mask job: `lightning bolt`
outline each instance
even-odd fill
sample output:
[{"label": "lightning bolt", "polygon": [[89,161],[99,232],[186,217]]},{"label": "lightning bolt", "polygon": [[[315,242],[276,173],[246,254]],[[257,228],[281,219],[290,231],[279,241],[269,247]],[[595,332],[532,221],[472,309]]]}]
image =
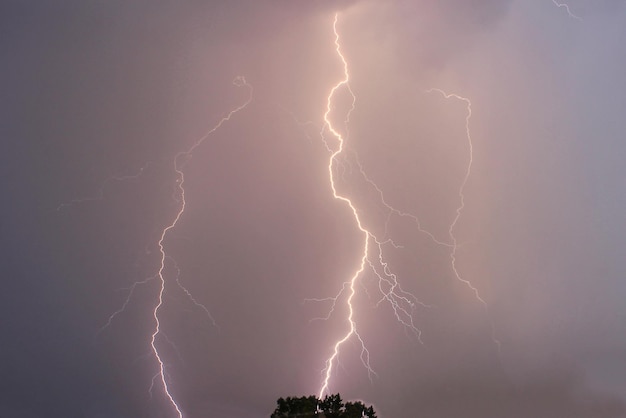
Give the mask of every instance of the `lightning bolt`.
[{"label": "lightning bolt", "polygon": [[[357,266],[349,279],[345,281],[339,293],[333,297],[321,299],[307,299],[315,301],[331,301],[332,305],[328,315],[324,319],[330,319],[341,296],[345,296],[345,303],[348,310],[347,318],[348,328],[341,338],[336,341],[322,371],[323,381],[319,391],[320,399],[328,390],[334,368],[338,361],[341,348],[346,342],[353,338],[359,342],[361,349],[360,358],[371,380],[376,374],[370,364],[370,355],[363,338],[359,333],[355,317],[356,312],[353,302],[357,290],[355,286],[368,268],[377,280],[381,297],[377,304],[385,302],[389,304],[397,320],[404,326],[414,332],[421,343],[421,332],[414,322],[412,313],[417,305],[425,307],[429,306],[422,303],[412,294],[403,290],[384,256],[384,246],[400,247],[390,239],[381,239],[364,225],[357,208],[351,199],[338,191],[336,178],[337,164],[345,149],[345,136],[333,124],[330,119],[335,96],[339,90],[345,89],[351,97],[351,108],[347,111],[344,121],[346,133],[350,115],[355,108],[356,98],[349,84],[350,78],[348,63],[341,50],[340,37],[337,28],[338,14],[334,14],[333,27],[335,51],[343,66],[343,78],[332,87],[327,97],[326,110],[323,116],[324,125],[320,134],[323,141],[330,154],[328,162],[328,175],[330,188],[335,199],[345,204],[351,213],[356,226],[363,238],[361,255]],[[362,176],[378,193],[381,201],[388,211],[403,216],[410,216],[417,224],[420,231],[426,232],[420,227],[418,218],[397,210],[385,202],[382,190],[367,176],[357,157],[357,165]],[[336,143],[334,150],[326,137],[328,133]],[[435,242],[440,242],[433,235],[429,234]]]},{"label": "lightning bolt", "polygon": [[[344,78],[332,87],[327,98],[326,111],[323,116],[324,126],[321,135],[324,140],[324,131],[328,130],[339,143],[334,153],[325,139],[325,145],[331,153],[328,166],[328,170],[330,185],[334,198],[346,204],[352,212],[357,226],[363,235],[363,248],[359,266],[341,291],[340,295],[347,286],[349,294],[346,301],[348,308],[348,318],[349,328],[345,335],[335,343],[332,354],[327,360],[325,368],[322,373],[326,376],[319,391],[320,398],[327,392],[334,365],[339,355],[340,347],[354,335],[361,344],[361,359],[369,373],[374,373],[369,363],[369,353],[362,338],[357,330],[352,302],[356,292],[355,285],[357,280],[365,269],[368,258],[371,234],[362,224],[357,210],[350,199],[340,194],[337,190],[335,182],[334,167],[338,156],[343,152],[345,140],[341,133],[336,130],[329,118],[332,108],[333,98],[339,89],[346,88],[352,98],[352,105],[346,116],[345,122],[349,121],[349,116],[354,108],[356,98],[349,85],[349,72],[347,62],[341,51],[340,38],[337,30],[338,14],[335,14],[333,24],[336,52],[343,64]],[[333,301],[332,311],[339,295]]]},{"label": "lightning bolt", "polygon": [[[176,228],[186,209],[185,175],[184,168],[193,156],[193,152],[235,115],[249,105],[253,98],[253,89],[243,76],[238,76],[233,81],[233,85],[239,88],[247,88],[248,96],[245,102],[231,110],[203,135],[193,143],[190,147],[175,154],[172,162],[176,183],[172,198],[178,203],[178,208],[167,225],[161,231],[158,237],[157,244],[159,255],[158,269],[153,276],[134,282],[130,287],[126,288],[127,294],[122,306],[111,314],[103,327],[97,331],[96,337],[111,325],[117,316],[124,312],[138,288],[156,280],[159,287],[158,295],[152,310],[152,316],[154,324],[150,337],[149,350],[157,365],[157,371],[151,381],[149,392],[151,396],[157,385],[162,390],[167,401],[171,407],[177,418],[183,418],[183,412],[172,394],[166,371],[166,363],[158,347],[160,339],[178,349],[162,330],[161,315],[166,293],[166,286],[170,283],[178,287],[193,304],[204,312],[215,327],[216,323],[206,306],[196,300],[191,292],[180,282],[180,270],[175,260],[167,254],[166,243],[169,234]],[[107,178],[101,185],[97,194],[91,197],[73,199],[58,206],[57,211],[77,204],[104,199],[105,188],[112,182],[126,181],[139,178],[150,164],[149,162],[134,175],[120,176]],[[176,272],[175,277],[169,277],[165,271],[170,264]]]},{"label": "lightning bolt", "polygon": [[568,4],[564,3],[560,3],[556,0],[552,0],[553,4],[557,6],[559,8],[564,8],[566,11],[569,17],[578,20],[582,22],[583,20],[582,18],[578,16],[571,12],[571,11]]},{"label": "lightning bolt", "polygon": [[[172,220],[161,232],[158,244],[160,255],[160,263],[157,275],[160,286],[156,305],[153,310],[153,317],[155,325],[151,337],[150,344],[154,357],[158,364],[158,379],[166,397],[179,418],[183,418],[183,414],[172,394],[166,378],[164,361],[157,347],[157,338],[162,333],[159,313],[163,305],[163,301],[167,279],[164,271],[166,267],[166,260],[170,258],[166,253],[165,242],[168,235],[177,225],[186,210],[186,198],[184,185],[185,179],[183,168],[192,156],[194,151],[225,123],[229,121],[234,115],[249,105],[253,97],[253,89],[243,76],[239,76],[234,79],[233,84],[238,87],[246,87],[249,91],[248,99],[242,104],[232,110],[205,134],[194,143],[187,150],[179,152],[174,158],[174,170],[177,176],[177,199],[179,203],[179,208]],[[199,305],[208,314],[206,307],[195,300],[188,290],[181,285],[177,277],[176,282],[184,291],[194,304]]]},{"label": "lightning bolt", "polygon": [[[431,307],[421,302],[411,293],[403,290],[385,258],[385,246],[389,245],[396,249],[401,247],[389,239],[381,239],[365,226],[361,218],[359,210],[351,198],[338,191],[336,173],[340,157],[344,158],[348,124],[351,112],[355,109],[356,97],[350,86],[350,76],[348,63],[342,51],[337,25],[339,16],[335,13],[333,27],[335,51],[343,66],[343,78],[331,88],[327,97],[326,108],[323,118],[322,139],[330,154],[328,165],[329,182],[333,197],[344,204],[350,210],[356,226],[363,238],[359,263],[352,274],[336,296],[322,299],[306,299],[314,301],[331,301],[332,305],[327,317],[317,319],[330,319],[341,297],[345,297],[347,312],[346,320],[348,327],[343,336],[336,341],[322,371],[323,380],[318,394],[320,398],[328,391],[334,368],[338,363],[342,346],[351,339],[356,339],[361,347],[360,359],[367,371],[370,379],[376,374],[370,364],[370,355],[363,338],[359,333],[355,317],[356,311],[353,301],[357,291],[356,285],[367,270],[371,271],[377,281],[381,297],[377,304],[386,303],[391,307],[397,321],[405,327],[414,332],[421,344],[421,332],[413,321],[413,312],[417,305],[424,307]],[[423,228],[418,217],[410,213],[396,209],[387,201],[382,190],[367,174],[357,155],[355,159],[360,175],[378,195],[379,201],[387,211],[387,219],[385,225],[385,233],[387,233],[387,225],[392,215],[411,219],[415,224],[419,232],[425,234],[435,244],[450,249],[450,264],[455,278],[470,289],[489,315],[487,304],[476,287],[468,280],[462,277],[457,267],[458,242],[454,232],[465,206],[465,188],[471,173],[473,161],[473,147],[470,129],[470,121],[472,114],[471,102],[468,98],[455,94],[449,94],[439,89],[431,89],[427,92],[438,92],[446,99],[462,100],[466,105],[465,129],[469,152],[469,157],[466,169],[458,191],[459,205],[456,209],[454,217],[448,228],[448,239],[442,240]],[[352,100],[351,106],[346,113],[344,121],[346,134],[342,134],[333,124],[330,118],[335,96],[341,90],[346,90]],[[495,327],[490,319],[493,340],[500,352],[500,343],[495,336]],[[331,146],[330,141],[326,138],[327,134],[334,139],[335,147]]]}]

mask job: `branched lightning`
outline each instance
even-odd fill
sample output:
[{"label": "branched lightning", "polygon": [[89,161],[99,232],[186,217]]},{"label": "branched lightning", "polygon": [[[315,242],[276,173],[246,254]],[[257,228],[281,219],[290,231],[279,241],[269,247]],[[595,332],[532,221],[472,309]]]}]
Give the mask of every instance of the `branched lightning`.
[{"label": "branched lightning", "polygon": [[[419,307],[431,307],[416,298],[413,294],[403,289],[385,256],[386,250],[401,248],[398,244],[386,236],[389,219],[395,216],[411,219],[419,232],[425,234],[435,244],[449,249],[451,267],[456,279],[469,288],[480,303],[488,310],[487,304],[476,287],[461,275],[457,267],[458,242],[455,231],[465,206],[465,189],[472,170],[473,158],[473,146],[470,131],[470,121],[472,114],[471,101],[465,97],[438,89],[431,89],[427,91],[440,93],[445,99],[454,99],[464,102],[466,106],[465,129],[469,152],[468,163],[458,191],[459,204],[447,232],[449,237],[442,239],[423,228],[419,218],[412,214],[395,208],[388,202],[383,191],[367,174],[356,153],[354,160],[360,176],[377,194],[381,204],[387,211],[384,235],[378,236],[363,222],[359,209],[350,197],[340,191],[337,185],[337,174],[345,157],[350,116],[356,105],[356,97],[350,85],[350,75],[348,63],[342,51],[338,27],[339,14],[334,14],[333,27],[335,51],[343,66],[343,76],[328,92],[320,136],[329,154],[327,170],[330,189],[335,200],[342,202],[352,215],[356,227],[362,237],[361,251],[355,269],[335,296],[324,298],[306,299],[319,302],[326,301],[332,305],[324,320],[330,319],[339,304],[345,301],[347,330],[334,344],[322,370],[322,382],[319,391],[320,399],[328,392],[335,367],[339,365],[340,352],[346,342],[357,340],[360,346],[360,359],[370,378],[377,375],[370,363],[370,354],[358,327],[354,302],[360,280],[368,271],[377,281],[380,294],[377,304],[388,304],[398,322],[408,330],[412,331],[421,343],[421,332],[414,320],[414,310]],[[253,90],[244,77],[237,77],[233,82],[234,86],[247,88],[249,92],[247,100],[232,110],[188,148],[177,153],[172,161],[176,182],[173,197],[178,206],[169,223],[159,232],[157,243],[159,254],[158,269],[154,275],[134,283],[127,289],[127,296],[121,307],[110,315],[106,323],[97,333],[104,331],[126,309],[139,286],[157,281],[159,290],[151,312],[154,325],[150,335],[150,352],[157,364],[157,368],[150,385],[150,394],[155,387],[163,391],[167,401],[178,418],[183,418],[183,412],[172,393],[164,359],[159,349],[161,341],[175,346],[162,330],[161,315],[166,293],[166,286],[173,285],[179,287],[190,301],[204,312],[215,326],[215,321],[206,307],[195,299],[191,292],[180,282],[180,272],[174,259],[168,254],[166,242],[171,232],[176,228],[186,209],[185,174],[184,168],[193,156],[194,151],[236,114],[248,106],[253,99]],[[339,91],[346,91],[351,98],[351,104],[343,120],[343,128],[336,127],[331,120],[335,98]],[[104,199],[104,188],[109,182],[136,179],[142,175],[146,166],[134,175],[110,178],[104,181],[97,196],[74,200],[59,206],[57,210],[82,202]],[[564,7],[572,18],[583,20],[571,13],[568,6],[552,0],[559,7]],[[172,277],[165,272],[170,265],[178,272]],[[499,348],[500,344],[495,338],[494,326],[492,322],[492,335]]]},{"label": "branched lightning", "polygon": [[411,219],[416,225],[418,231],[426,235],[436,244],[441,246],[452,247],[452,244],[442,241],[434,236],[436,235],[423,228],[419,219],[416,215],[402,211],[390,205],[386,200],[382,189],[368,176],[357,157],[357,163],[360,173],[367,183],[369,183],[376,191],[382,204],[388,210],[387,224],[392,214],[394,214],[400,217]]},{"label": "branched lightning", "polygon": [[[130,303],[138,287],[156,280],[159,287],[158,296],[152,309],[152,315],[154,322],[154,327],[150,336],[150,352],[157,363],[157,371],[151,381],[149,392],[151,396],[157,384],[161,387],[168,402],[178,418],[183,418],[183,413],[173,396],[168,381],[165,362],[158,348],[158,340],[160,339],[173,346],[179,355],[178,349],[162,330],[160,314],[163,307],[166,290],[166,284],[170,283],[178,287],[193,304],[204,312],[214,326],[216,323],[206,306],[196,300],[191,293],[180,281],[180,270],[174,259],[166,252],[166,241],[169,234],[178,224],[186,209],[185,181],[184,168],[192,157],[194,151],[236,114],[245,108],[251,103],[253,96],[253,89],[243,76],[237,76],[232,83],[239,88],[244,87],[248,89],[248,96],[246,101],[233,109],[223,117],[210,129],[187,149],[177,152],[172,161],[176,182],[172,197],[177,204],[178,208],[171,220],[161,231],[158,237],[157,244],[160,256],[156,273],[152,276],[136,282],[126,289],[127,295],[121,307],[111,314],[103,327],[97,331],[96,337],[110,326],[117,316],[123,313]],[[92,197],[74,199],[67,203],[59,205],[58,210],[77,204],[104,199],[104,191],[107,185],[114,181],[125,181],[139,178],[150,164],[146,164],[137,174],[125,176],[111,177],[103,182],[97,194]],[[175,277],[168,277],[165,272],[167,265],[172,265],[176,272]]]},{"label": "branched lightning", "polygon": [[[335,174],[339,157],[345,150],[345,136],[334,126],[330,119],[335,95],[339,90],[344,89],[349,93],[352,100],[344,120],[345,132],[351,113],[355,109],[356,97],[350,87],[350,75],[347,61],[341,50],[340,37],[337,29],[338,15],[336,13],[333,24],[335,50],[343,65],[343,78],[332,87],[327,97],[326,110],[323,116],[324,124],[321,133],[321,137],[330,154],[328,165],[329,182],[333,197],[347,206],[352,214],[357,228],[363,236],[361,257],[358,266],[336,296],[322,299],[309,299],[316,301],[331,301],[332,305],[328,315],[324,319],[328,319],[333,313],[340,298],[344,296],[348,313],[347,317],[348,329],[340,339],[336,341],[322,371],[323,381],[319,391],[320,398],[328,391],[334,367],[337,363],[342,345],[354,337],[359,342],[361,349],[360,358],[371,379],[376,374],[370,364],[370,355],[364,340],[358,331],[353,303],[356,292],[356,285],[366,269],[370,270],[378,280],[381,297],[378,303],[387,302],[392,309],[397,320],[403,325],[414,332],[421,343],[421,332],[414,323],[412,312],[416,305],[427,306],[418,301],[415,296],[401,288],[397,280],[397,276],[392,272],[384,256],[384,245],[390,245],[399,248],[391,239],[380,239],[364,225],[357,208],[351,199],[338,191]],[[357,162],[360,171],[368,183],[377,190],[382,202],[390,212],[403,216],[410,216],[395,209],[386,203],[381,190],[365,173],[361,164]],[[336,141],[336,147],[332,146],[326,138],[327,132]],[[418,225],[419,229],[423,232],[416,217],[411,217]],[[435,242],[439,242],[431,234],[430,236]]]},{"label": "branched lightning", "polygon": [[[216,131],[234,115],[246,107],[252,101],[253,91],[251,85],[247,83],[244,77],[238,76],[232,83],[238,87],[247,87],[249,91],[248,99],[241,105],[232,110],[204,135],[185,151],[179,152],[174,158],[174,167],[177,177],[177,184],[176,191],[179,208],[172,220],[161,232],[158,242],[160,256],[160,263],[157,275],[160,287],[156,305],[153,311],[153,315],[155,326],[151,338],[150,345],[155,358],[158,364],[158,379],[169,402],[180,418],[184,417],[181,410],[171,393],[166,377],[164,361],[161,356],[156,343],[157,337],[162,333],[159,312],[162,308],[166,282],[164,271],[166,266],[166,260],[170,258],[167,254],[165,248],[165,241],[170,231],[176,227],[186,208],[186,199],[184,185],[185,180],[183,168],[190,159],[196,148],[203,144],[208,137]],[[201,307],[210,316],[206,307],[195,300],[187,289],[182,286],[177,277],[176,282],[191,299],[193,303]]]},{"label": "branched lightning", "polygon": [[152,280],[156,279],[156,275],[142,280],[134,282],[130,287],[123,289],[127,291],[127,295],[121,307],[112,313],[109,317],[105,325],[100,328],[96,333],[96,337],[100,334],[111,325],[114,319],[119,315],[125,311],[131,300],[134,294],[136,289],[141,285],[146,284]]},{"label": "branched lightning", "polygon": [[170,257],[170,259],[174,265],[176,269],[176,275],[175,280],[177,285],[183,292],[187,297],[195,306],[203,311],[214,327],[217,327],[217,324],[214,318],[208,309],[205,305],[197,301],[193,295],[180,281],[180,269],[178,265],[174,259]]},{"label": "branched lightning", "polygon": [[[330,154],[328,165],[329,184],[334,198],[344,203],[351,212],[355,223],[363,238],[360,261],[349,279],[344,282],[338,294],[332,297],[317,299],[307,299],[307,301],[332,302],[331,307],[326,317],[317,319],[329,319],[334,313],[338,303],[345,298],[348,328],[341,338],[336,341],[322,371],[323,380],[319,392],[320,398],[329,391],[329,384],[342,347],[348,340],[355,339],[360,344],[361,350],[360,358],[371,379],[375,373],[370,364],[370,356],[363,338],[359,333],[355,317],[356,309],[353,303],[357,291],[356,285],[367,270],[373,274],[378,283],[378,290],[381,296],[377,304],[385,303],[390,306],[397,321],[407,329],[413,331],[421,343],[421,332],[414,321],[414,309],[418,306],[431,307],[421,302],[412,294],[402,289],[397,278],[385,258],[385,247],[400,248],[393,240],[380,238],[365,225],[361,218],[359,210],[351,198],[338,191],[336,178],[340,156],[345,159],[345,143],[350,115],[355,108],[356,97],[350,86],[350,75],[347,61],[342,52],[339,33],[337,29],[338,15],[334,17],[333,26],[335,51],[343,66],[343,78],[332,87],[328,93],[321,134],[322,140]],[[469,151],[468,163],[458,191],[459,205],[456,209],[454,217],[448,228],[448,238],[442,239],[423,228],[418,217],[410,213],[394,208],[386,199],[382,189],[369,177],[354,151],[356,165],[362,178],[377,193],[380,203],[386,210],[385,235],[392,215],[412,220],[420,233],[425,234],[434,244],[450,249],[450,264],[456,279],[468,287],[488,313],[487,305],[476,287],[468,280],[462,277],[457,267],[457,255],[458,245],[455,230],[465,206],[465,188],[471,173],[473,161],[473,148],[470,130],[470,121],[472,114],[471,103],[469,99],[456,94],[450,94],[438,89],[430,89],[442,94],[445,99],[455,99],[463,101],[467,108],[465,127]],[[352,100],[351,106],[346,113],[344,120],[344,135],[333,124],[330,117],[333,107],[335,95],[342,89],[348,92]],[[492,322],[492,337],[499,350],[500,344],[495,337],[494,327]],[[335,146],[331,145],[331,140],[335,142]]]}]

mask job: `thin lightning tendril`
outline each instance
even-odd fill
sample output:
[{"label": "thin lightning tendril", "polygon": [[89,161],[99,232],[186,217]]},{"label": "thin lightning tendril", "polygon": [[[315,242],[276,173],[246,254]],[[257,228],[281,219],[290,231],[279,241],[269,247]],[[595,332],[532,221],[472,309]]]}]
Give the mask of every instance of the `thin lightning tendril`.
[{"label": "thin lightning tendril", "polygon": [[375,189],[379,196],[380,201],[388,211],[388,220],[392,214],[394,214],[400,217],[411,219],[416,225],[419,232],[425,234],[436,244],[441,246],[452,247],[453,245],[447,242],[442,241],[435,237],[434,234],[423,228],[418,217],[412,214],[395,208],[388,203],[385,198],[382,189],[372,180],[368,176],[359,160],[357,158],[357,163],[360,173],[367,183],[368,183]]},{"label": "thin lightning tendril", "polygon": [[473,145],[470,130],[470,121],[472,114],[471,102],[468,98],[452,93],[447,93],[440,89],[433,88],[428,90],[429,93],[435,91],[441,94],[446,99],[456,99],[465,103],[467,111],[465,121],[465,127],[469,150],[469,159],[464,176],[459,189],[458,194],[460,202],[456,210],[456,214],[449,227],[448,232],[452,248],[450,256],[452,269],[456,278],[470,288],[473,292],[478,300],[486,307],[486,302],[482,298],[477,288],[473,286],[469,280],[462,278],[456,266],[456,260],[458,246],[457,239],[454,233],[454,230],[460,218],[465,205],[465,198],[464,191],[468,180],[470,176],[473,163]]},{"label": "thin lightning tendril", "polygon": [[463,211],[465,207],[465,196],[464,191],[471,173],[473,162],[473,143],[470,131],[470,122],[472,115],[472,105],[470,99],[454,93],[449,93],[437,88],[428,89],[427,93],[438,92],[447,100],[454,99],[464,102],[466,106],[465,129],[469,152],[468,162],[466,168],[465,174],[458,191],[459,201],[459,206],[457,207],[455,216],[449,227],[448,232],[449,237],[452,244],[451,247],[450,257],[452,270],[457,280],[465,284],[474,294],[477,300],[482,304],[490,320],[492,339],[500,354],[501,345],[500,341],[496,338],[495,325],[489,315],[488,303],[481,297],[479,290],[468,280],[462,277],[458,270],[456,263],[457,259],[458,242],[454,231]]},{"label": "thin lightning tendril", "polygon": [[[178,418],[182,418],[183,414],[179,406],[171,393],[166,377],[164,360],[162,358],[156,344],[157,337],[162,333],[159,312],[163,305],[163,299],[165,291],[166,279],[164,272],[166,265],[166,260],[170,258],[167,254],[165,248],[165,241],[169,232],[176,227],[186,208],[186,199],[184,185],[185,180],[183,168],[185,164],[189,161],[197,147],[203,144],[208,137],[216,131],[234,115],[245,108],[252,101],[253,93],[253,89],[246,81],[244,77],[240,76],[233,81],[234,85],[238,87],[247,87],[249,90],[249,95],[246,102],[232,110],[225,116],[212,128],[203,136],[194,143],[188,150],[179,152],[174,159],[174,167],[177,177],[177,189],[179,208],[170,224],[163,229],[159,239],[158,244],[160,255],[160,264],[157,275],[160,286],[157,302],[153,311],[153,315],[155,326],[151,338],[150,345],[155,358],[158,364],[158,378],[169,402],[176,411]],[[176,282],[191,299],[193,303],[199,306],[207,313],[209,312],[204,305],[198,303],[184,287],[182,287],[177,277]]]},{"label": "thin lightning tendril", "polygon": [[578,16],[571,12],[571,11],[568,4],[564,3],[560,3],[556,0],[552,0],[553,3],[559,8],[564,8],[566,11],[569,17],[578,20],[582,22],[583,20],[582,18]]}]

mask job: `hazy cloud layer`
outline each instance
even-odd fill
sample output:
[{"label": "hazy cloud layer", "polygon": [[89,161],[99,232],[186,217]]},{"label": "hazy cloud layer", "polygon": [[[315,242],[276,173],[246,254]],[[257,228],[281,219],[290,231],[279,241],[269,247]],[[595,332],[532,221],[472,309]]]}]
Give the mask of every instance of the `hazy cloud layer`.
[{"label": "hazy cloud layer", "polygon": [[[370,381],[359,359],[360,346],[352,340],[343,347],[329,390],[374,404],[382,417],[616,417],[625,416],[626,362],[623,253],[626,248],[624,147],[626,4],[622,1],[569,1],[576,19],[550,1],[430,1],[200,2],[105,1],[41,3],[7,2],[1,6],[2,109],[0,113],[2,206],[0,266],[4,280],[0,303],[2,346],[0,413],[13,417],[175,417],[158,384],[148,393],[156,370],[149,348],[158,283],[153,279],[137,286],[126,309],[102,329],[112,314],[122,307],[132,284],[154,277],[160,263],[158,238],[178,209],[173,156],[192,145],[233,108],[245,102],[248,91],[231,83],[241,75],[254,87],[253,101],[196,149],[185,167],[186,211],[167,238],[166,295],[162,312],[163,336],[158,340],[172,391],[187,417],[268,417],[277,397],[318,393],[326,360],[347,328],[344,297],[326,322],[331,303],[305,301],[335,296],[359,262],[362,238],[346,205],[332,198],[328,178],[328,149],[320,137],[328,92],[344,71],[335,51],[332,23],[335,11],[356,101],[348,126],[342,125],[351,102],[345,91],[338,93],[330,117],[346,137],[346,150],[336,165],[337,189],[354,200],[364,225],[382,239],[392,238],[397,248],[385,243],[389,264],[404,289],[418,298],[411,315],[423,340],[397,322],[390,305],[382,301],[376,277],[368,270],[357,285],[355,318],[377,375]],[[464,206],[453,232],[458,241],[456,267],[486,301],[487,309],[453,273],[450,256],[449,230],[460,204],[459,190],[468,166],[470,147],[465,133],[466,103],[444,97],[431,87],[471,98],[472,170],[464,189]],[[390,215],[378,192],[367,179],[377,184],[389,205],[419,218],[422,233],[413,218]],[[176,286],[175,277],[209,310],[217,325]]]}]

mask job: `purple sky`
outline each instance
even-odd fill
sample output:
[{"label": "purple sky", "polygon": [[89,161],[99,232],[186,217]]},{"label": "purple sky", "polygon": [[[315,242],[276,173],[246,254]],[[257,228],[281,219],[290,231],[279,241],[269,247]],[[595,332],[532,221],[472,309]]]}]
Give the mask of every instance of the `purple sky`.
[{"label": "purple sky", "polygon": [[[618,0],[571,0],[568,11],[549,0],[259,1],[87,1],[27,2],[8,0],[0,6],[2,176],[0,336],[0,417],[177,418],[177,413],[165,395],[150,342],[159,292],[160,236],[181,209],[178,167],[183,171],[186,207],[175,227],[166,232],[163,304],[159,311],[161,331],[154,342],[164,363],[168,387],[185,418],[268,418],[278,397],[317,394],[325,381],[322,372],[336,342],[348,333],[347,283],[361,262],[364,238],[347,203],[332,196],[328,160],[339,144],[323,125],[329,91],[343,79],[343,66],[334,46],[334,14],[355,100],[348,124],[344,124],[352,100],[345,86],[334,95],[329,120],[345,140],[332,171],[338,194],[350,199],[362,224],[371,233],[369,259],[381,274],[375,240],[382,243],[383,259],[414,307],[396,299],[421,334],[397,321],[386,285],[369,266],[354,281],[353,317],[376,374],[370,377],[360,358],[362,346],[354,334],[341,346],[329,380],[329,391],[374,405],[381,418],[626,417],[626,272],[622,260],[626,247],[626,145],[623,141],[626,128],[626,2]],[[253,87],[252,101],[205,138],[206,133],[249,98],[250,89],[231,84],[240,75]],[[471,99],[471,152],[466,130],[467,104],[432,88]],[[195,145],[192,155],[175,158]],[[476,288],[485,305],[465,282]]]}]

